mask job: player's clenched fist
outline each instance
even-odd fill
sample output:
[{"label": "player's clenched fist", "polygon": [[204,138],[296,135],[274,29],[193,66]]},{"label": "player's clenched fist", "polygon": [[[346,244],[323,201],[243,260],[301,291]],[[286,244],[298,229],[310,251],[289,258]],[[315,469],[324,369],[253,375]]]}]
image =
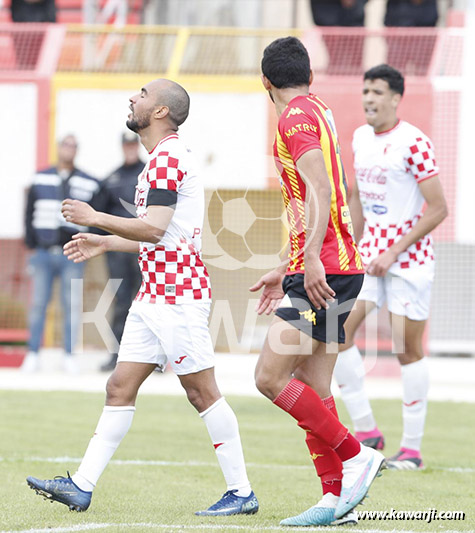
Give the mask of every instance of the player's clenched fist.
[{"label": "player's clenched fist", "polygon": [[85,226],[94,225],[94,216],[96,212],[89,204],[78,200],[66,199],[62,202],[61,212],[66,221],[69,222]]}]

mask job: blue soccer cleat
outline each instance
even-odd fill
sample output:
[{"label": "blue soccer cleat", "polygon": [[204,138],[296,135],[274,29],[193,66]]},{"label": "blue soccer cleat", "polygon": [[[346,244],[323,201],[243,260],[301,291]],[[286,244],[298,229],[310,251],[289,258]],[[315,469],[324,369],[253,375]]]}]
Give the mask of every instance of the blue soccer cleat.
[{"label": "blue soccer cleat", "polygon": [[381,453],[368,447],[362,446],[361,451],[357,456],[343,463],[343,468],[342,491],[335,512],[335,517],[338,519],[345,515],[360,503],[365,498],[374,479],[378,476],[380,471],[385,465],[385,458]]},{"label": "blue soccer cleat", "polygon": [[83,491],[76,486],[72,480],[68,471],[68,477],[58,476],[51,480],[41,480],[31,476],[27,477],[27,482],[30,488],[34,489],[37,494],[43,496],[51,501],[56,501],[67,505],[71,511],[83,512],[87,510],[90,504],[92,496],[92,492]]},{"label": "blue soccer cleat", "polygon": [[280,523],[281,526],[329,526],[335,519],[335,507],[319,507],[317,504],[298,515],[284,519]]},{"label": "blue soccer cleat", "polygon": [[240,514],[256,514],[259,508],[259,504],[253,490],[248,497],[241,497],[236,495],[237,490],[226,491],[220,500],[206,510],[194,512],[196,516],[226,516]]},{"label": "blue soccer cleat", "polygon": [[356,524],[358,520],[355,512],[348,513],[340,519],[335,519],[335,509],[339,499],[339,497],[331,493],[326,493],[316,505],[296,516],[284,519],[280,523],[281,526],[327,526]]},{"label": "blue soccer cleat", "polygon": [[352,510],[342,517],[338,519],[336,519],[330,524],[331,526],[352,525],[356,525],[358,522],[358,518],[357,514],[355,510]]}]

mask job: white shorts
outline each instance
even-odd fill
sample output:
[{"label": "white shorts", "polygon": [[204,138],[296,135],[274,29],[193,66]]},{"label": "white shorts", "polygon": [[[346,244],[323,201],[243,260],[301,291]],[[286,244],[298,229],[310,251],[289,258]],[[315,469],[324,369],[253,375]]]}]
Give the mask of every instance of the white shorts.
[{"label": "white shorts", "polygon": [[357,299],[375,303],[379,309],[386,301],[389,312],[398,315],[405,316],[411,320],[420,321],[428,319],[429,315],[431,292],[431,288],[434,276],[434,269],[432,265],[426,266],[422,266],[405,270],[403,276],[389,273],[384,277],[377,277],[365,274],[363,285]]},{"label": "white shorts", "polygon": [[210,309],[210,303],[172,304],[147,303],[134,301],[129,311],[126,321],[118,355],[118,362],[127,362],[150,363],[155,364],[164,369],[168,361],[177,375],[184,375],[197,372],[214,366],[214,351],[208,327],[208,320]]}]

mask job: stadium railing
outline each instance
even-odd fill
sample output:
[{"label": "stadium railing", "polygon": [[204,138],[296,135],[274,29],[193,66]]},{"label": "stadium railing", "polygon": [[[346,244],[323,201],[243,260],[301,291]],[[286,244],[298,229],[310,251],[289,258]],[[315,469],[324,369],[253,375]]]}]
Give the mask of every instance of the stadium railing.
[{"label": "stadium railing", "polygon": [[[301,37],[309,50],[316,74],[314,89],[333,108],[343,149],[344,163],[351,182],[351,138],[353,130],[364,121],[360,108],[361,76],[365,69],[377,63],[389,62],[405,73],[408,87],[400,113],[427,133],[434,142],[451,215],[435,233],[438,262],[429,346],[433,351],[475,350],[475,333],[471,328],[475,311],[468,300],[475,290],[469,271],[475,257],[473,246],[458,243],[455,220],[459,158],[458,150],[460,130],[459,125],[465,33],[464,28],[398,28],[371,30],[363,28],[316,28],[306,31],[154,26],[129,26],[119,29],[111,26],[47,25],[25,27],[0,25],[0,82],[19,80],[42,84],[42,99],[54,110],[55,87],[65,83],[83,88],[92,87],[99,80],[111,87],[129,86],[139,75],[172,77],[197,92],[211,86],[234,86],[236,92],[260,92],[260,60],[264,47],[276,37],[293,34]],[[42,112],[38,125],[37,166],[54,158],[55,124]],[[460,297],[460,305],[452,303],[448,314],[446,304],[453,291]],[[275,125],[272,110],[269,109],[269,147]],[[387,340],[378,346],[389,348],[389,332],[383,328],[381,335]],[[13,321],[6,328],[18,329]],[[20,283],[27,284],[25,276]]]}]

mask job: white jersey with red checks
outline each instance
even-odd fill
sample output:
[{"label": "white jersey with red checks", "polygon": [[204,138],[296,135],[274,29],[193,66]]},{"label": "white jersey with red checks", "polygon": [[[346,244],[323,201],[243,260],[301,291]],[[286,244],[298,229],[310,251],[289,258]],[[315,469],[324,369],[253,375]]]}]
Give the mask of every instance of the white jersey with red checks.
[{"label": "white jersey with red checks", "polygon": [[204,188],[195,170],[194,161],[190,152],[175,134],[165,138],[150,152],[148,161],[138,179],[135,201],[138,218],[144,217],[147,210],[147,199],[150,189],[161,189],[177,192],[177,200],[173,216],[164,235],[158,244],[140,242],[139,264],[142,274],[142,283],[135,300],[151,303],[165,303],[172,304],[189,303],[194,301],[210,302],[211,294],[209,275],[200,257],[202,229],[204,213]]},{"label": "white jersey with red checks", "polygon": [[[422,215],[424,200],[418,184],[437,175],[439,171],[435,160],[433,146],[429,138],[413,125],[400,120],[393,129],[376,134],[370,125],[363,125],[355,131],[353,139],[354,165],[365,222],[364,233],[359,245],[360,253],[365,266],[399,240],[411,230]],[[431,235],[426,235],[399,255],[396,262],[390,267],[389,272],[396,274],[410,267],[432,264],[434,259]]]}]

